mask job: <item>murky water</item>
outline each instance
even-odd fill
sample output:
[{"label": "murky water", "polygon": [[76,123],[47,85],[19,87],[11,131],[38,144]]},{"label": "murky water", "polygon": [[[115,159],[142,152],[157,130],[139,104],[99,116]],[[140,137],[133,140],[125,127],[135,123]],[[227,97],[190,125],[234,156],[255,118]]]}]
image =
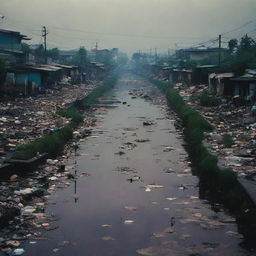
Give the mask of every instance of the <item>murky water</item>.
[{"label": "murky water", "polygon": [[[35,244],[26,246],[26,255],[49,256],[54,255],[71,256],[111,256],[153,255],[252,255],[240,248],[241,237],[237,232],[237,227],[234,219],[222,211],[214,212],[206,201],[198,200],[198,179],[191,174],[186,153],[182,146],[183,140],[179,133],[175,131],[173,118],[162,105],[154,104],[150,101],[140,97],[134,98],[128,91],[143,87],[144,94],[157,96],[158,92],[155,88],[139,80],[127,81],[121,80],[115,89],[106,96],[104,100],[119,100],[128,104],[116,104],[117,108],[100,109],[95,112],[99,124],[93,129],[93,134],[82,142],[77,156],[70,160],[70,165],[74,165],[73,172],[77,174],[77,180],[65,189],[59,189],[49,200],[55,203],[47,206],[47,213],[56,215],[59,219],[55,224],[60,228],[46,233],[47,240],[39,241]],[[143,126],[143,122],[149,120],[155,124],[148,126]]]}]

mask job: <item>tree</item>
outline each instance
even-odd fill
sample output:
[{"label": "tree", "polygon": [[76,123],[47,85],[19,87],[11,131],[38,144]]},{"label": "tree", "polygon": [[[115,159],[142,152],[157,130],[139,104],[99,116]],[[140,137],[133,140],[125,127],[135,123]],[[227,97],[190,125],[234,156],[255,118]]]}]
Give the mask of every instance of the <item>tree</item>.
[{"label": "tree", "polygon": [[238,46],[238,40],[236,39],[231,39],[228,43],[228,47],[230,52],[233,53],[234,51]]},{"label": "tree", "polygon": [[74,60],[75,64],[79,66],[80,68],[84,68],[87,62],[87,52],[85,48],[84,47],[80,47],[78,51],[75,56]]},{"label": "tree", "polygon": [[54,60],[58,60],[60,55],[59,49],[57,48],[53,48],[49,50],[47,50],[47,56],[53,59]]},{"label": "tree", "polygon": [[256,45],[255,41],[246,34],[245,36],[241,38],[240,44],[238,48],[239,55],[240,54],[244,54],[242,53],[248,52],[254,49],[255,49]]}]

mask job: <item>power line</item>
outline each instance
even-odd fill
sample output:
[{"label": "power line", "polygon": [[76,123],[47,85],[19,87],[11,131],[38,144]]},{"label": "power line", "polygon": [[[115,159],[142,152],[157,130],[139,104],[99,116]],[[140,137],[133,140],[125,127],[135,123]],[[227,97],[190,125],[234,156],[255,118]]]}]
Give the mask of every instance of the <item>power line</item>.
[{"label": "power line", "polygon": [[220,35],[225,35],[239,30],[255,22],[256,22],[256,20],[251,20],[242,25],[229,31],[223,33]]}]

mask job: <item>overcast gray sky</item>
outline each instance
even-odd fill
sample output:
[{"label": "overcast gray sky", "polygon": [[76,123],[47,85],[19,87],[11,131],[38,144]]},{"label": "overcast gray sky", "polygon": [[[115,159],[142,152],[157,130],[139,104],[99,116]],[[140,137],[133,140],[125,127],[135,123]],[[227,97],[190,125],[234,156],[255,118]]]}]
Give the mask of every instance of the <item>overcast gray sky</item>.
[{"label": "overcast gray sky", "polygon": [[[49,32],[48,39],[50,47],[58,47],[64,49],[73,49],[83,45],[88,49],[92,48],[97,40],[100,49],[117,47],[124,51],[132,52],[138,50],[147,51],[156,48],[161,52],[177,48],[185,47],[212,39],[217,38],[218,34],[243,26],[243,28],[225,35],[224,42],[231,37],[239,37],[248,32],[255,30],[248,35],[256,38],[256,0],[0,0],[0,14],[5,16],[4,21],[0,23],[1,28],[20,31],[33,38],[32,43],[42,42],[41,35],[41,26],[46,25]],[[250,24],[244,25],[251,20]],[[207,47],[212,45],[208,42]]]}]

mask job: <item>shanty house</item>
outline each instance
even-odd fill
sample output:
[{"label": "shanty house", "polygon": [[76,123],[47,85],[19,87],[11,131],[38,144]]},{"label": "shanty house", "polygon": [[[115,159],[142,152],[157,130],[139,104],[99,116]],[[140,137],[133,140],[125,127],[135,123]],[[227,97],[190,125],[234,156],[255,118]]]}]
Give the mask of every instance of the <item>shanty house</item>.
[{"label": "shanty house", "polygon": [[19,32],[1,29],[0,30],[0,57],[6,59],[12,63],[19,63],[25,61],[25,55],[22,51],[21,41],[24,40],[30,40],[27,36],[23,35]]},{"label": "shanty house", "polygon": [[88,63],[85,76],[86,76],[86,79],[91,80],[100,80],[98,81],[104,80],[106,76],[106,72],[105,65],[102,63],[95,62],[92,62]]},{"label": "shanty house", "polygon": [[198,65],[194,70],[192,80],[193,84],[208,84],[208,78],[209,74],[214,73],[217,67],[216,65]]},{"label": "shanty house", "polygon": [[49,65],[38,65],[26,64],[23,64],[10,67],[7,72],[5,81],[2,89],[5,93],[9,93],[13,95],[21,94],[25,96],[33,94],[44,91],[48,87],[60,81],[62,77],[62,73],[61,72],[62,68]]},{"label": "shanty house", "polygon": [[247,69],[245,74],[242,76],[235,78],[231,79],[234,83],[233,95],[238,95],[243,99],[245,99],[256,100],[256,70],[252,69]]},{"label": "shanty house", "polygon": [[233,94],[233,84],[231,80],[234,76],[234,73],[221,73],[215,74],[217,73],[213,73],[209,75],[209,90],[219,96],[232,96]]},{"label": "shanty house", "polygon": [[191,85],[192,75],[192,70],[190,69],[184,69],[174,68],[176,69],[172,69],[170,72],[169,80],[171,84],[174,83],[181,83],[187,86],[189,86]]}]

